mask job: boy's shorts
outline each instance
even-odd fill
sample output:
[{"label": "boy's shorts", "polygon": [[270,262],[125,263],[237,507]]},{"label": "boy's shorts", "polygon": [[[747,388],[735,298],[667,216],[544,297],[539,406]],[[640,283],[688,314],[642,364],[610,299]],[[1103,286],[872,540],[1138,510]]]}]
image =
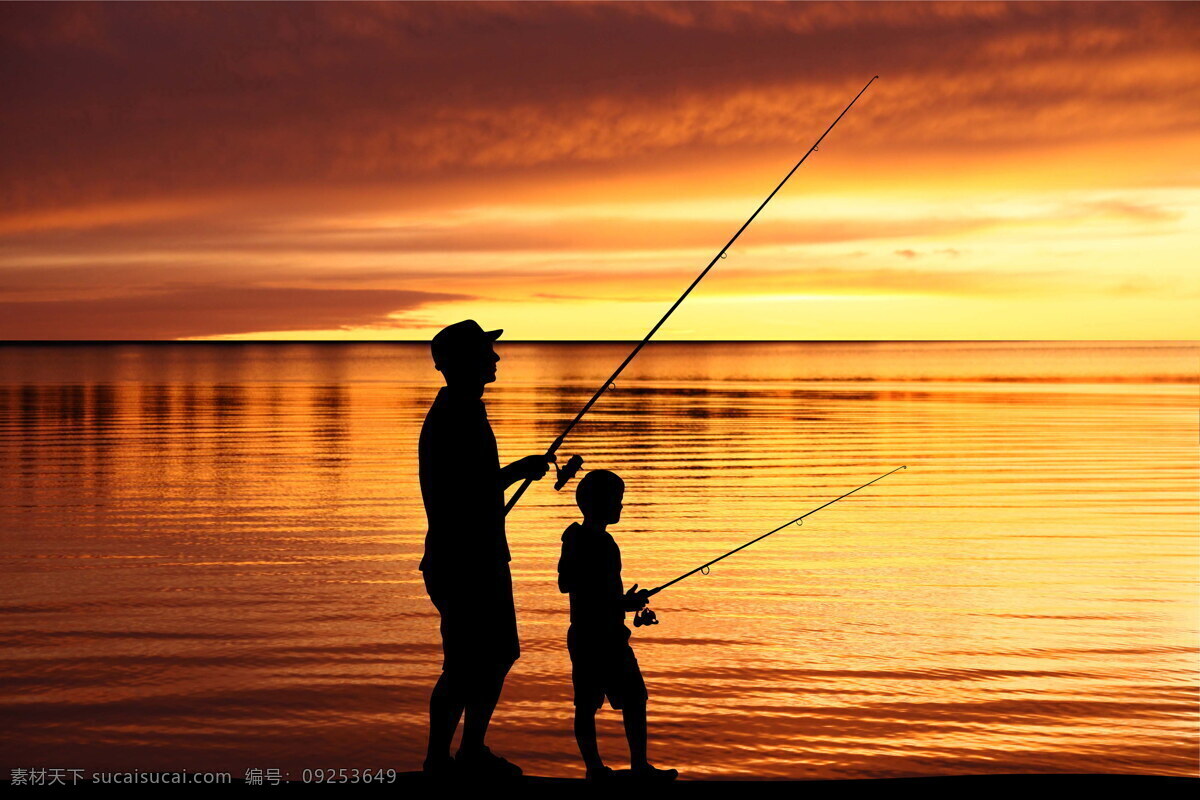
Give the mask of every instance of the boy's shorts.
[{"label": "boy's shorts", "polygon": [[568,632],[568,647],[572,663],[572,678],[575,707],[597,709],[601,708],[606,696],[612,709],[621,709],[629,705],[644,705],[649,697],[636,657],[628,642],[610,637],[595,637],[572,626]]}]

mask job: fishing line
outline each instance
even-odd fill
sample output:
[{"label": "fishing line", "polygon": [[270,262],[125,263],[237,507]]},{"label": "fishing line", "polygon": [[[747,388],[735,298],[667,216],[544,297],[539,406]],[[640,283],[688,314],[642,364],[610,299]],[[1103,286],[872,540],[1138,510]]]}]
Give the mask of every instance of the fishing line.
[{"label": "fishing line", "polygon": [[712,565],[757,542],[794,524],[801,525],[804,518],[811,515],[872,484],[901,470],[906,469],[906,465],[897,468],[866,483],[838,497],[833,499],[778,527],[749,541],[742,545],[656,588],[649,591],[648,596],[652,596],[696,573],[708,574]]}]

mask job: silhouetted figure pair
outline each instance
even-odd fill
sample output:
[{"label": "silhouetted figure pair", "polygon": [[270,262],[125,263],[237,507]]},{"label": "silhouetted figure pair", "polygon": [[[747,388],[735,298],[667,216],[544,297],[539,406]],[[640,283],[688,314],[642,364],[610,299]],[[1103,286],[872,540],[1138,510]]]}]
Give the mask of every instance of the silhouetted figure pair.
[{"label": "silhouetted figure pair", "polygon": [[[520,480],[542,478],[555,456],[531,455],[500,468],[497,447],[481,397],[487,384],[495,381],[498,357],[492,345],[502,331],[486,332],[471,319],[444,328],[432,340],[433,360],[446,381],[426,416],[419,441],[419,475],[429,525],[421,568],[428,593],[439,614],[444,657],[442,672],[431,694],[428,748],[423,770],[428,774],[480,777],[518,777],[522,770],[485,746],[485,736],[507,673],[520,654],[505,529],[504,489]],[[585,519],[564,531],[558,588],[570,594],[571,624],[568,635],[575,699],[575,732],[590,780],[600,780],[614,775],[601,761],[596,742],[595,715],[607,696],[612,707],[623,711],[633,777],[672,780],[677,772],[652,768],[646,757],[646,689],[624,625],[625,613],[645,608],[649,592],[622,589],[620,550],[606,527],[619,521],[624,487],[617,475],[603,470],[590,472],[578,485],[577,501]],[[451,758],[450,749],[459,721],[466,716],[458,754]]]}]

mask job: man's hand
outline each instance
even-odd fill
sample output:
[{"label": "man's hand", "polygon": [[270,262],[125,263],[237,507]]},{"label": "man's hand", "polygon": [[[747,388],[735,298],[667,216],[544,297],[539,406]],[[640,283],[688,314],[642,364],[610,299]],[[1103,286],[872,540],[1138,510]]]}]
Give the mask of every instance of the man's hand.
[{"label": "man's hand", "polygon": [[549,464],[556,461],[556,455],[539,454],[527,456],[500,469],[500,484],[502,489],[506,489],[513,484],[527,479],[539,480],[546,474]]},{"label": "man's hand", "polygon": [[623,597],[623,609],[626,611],[639,611],[647,605],[651,594],[649,590],[638,590],[638,585],[634,584],[626,593]]},{"label": "man's hand", "polygon": [[530,479],[539,480],[546,474],[550,463],[556,462],[556,455],[537,454],[539,455],[530,455],[518,460],[512,466],[515,475],[521,480]]}]

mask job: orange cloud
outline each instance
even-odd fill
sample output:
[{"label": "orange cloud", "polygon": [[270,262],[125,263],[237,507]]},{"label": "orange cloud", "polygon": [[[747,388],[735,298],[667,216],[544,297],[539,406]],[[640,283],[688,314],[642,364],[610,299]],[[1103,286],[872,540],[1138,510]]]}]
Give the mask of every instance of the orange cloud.
[{"label": "orange cloud", "polygon": [[[729,296],[777,292],[967,296],[1139,295],[1192,292],[1184,268],[1197,206],[1193,196],[1150,197],[1158,190],[1196,188],[1200,122],[1200,56],[1194,3],[510,3],[84,4],[0,4],[6,99],[0,111],[7,155],[0,163],[0,277],[13,338],[64,333],[70,338],[187,335],[391,325],[390,312],[456,313],[481,300],[573,303],[577,287],[624,302],[674,294],[684,263],[703,262],[871,74],[883,75],[788,189],[738,244],[749,259],[735,288],[716,276],[711,289]],[[199,318],[239,285],[247,292],[212,326]],[[1139,281],[1142,258],[1154,260],[1158,282]],[[281,308],[279,298],[294,299],[306,316]]]}]

